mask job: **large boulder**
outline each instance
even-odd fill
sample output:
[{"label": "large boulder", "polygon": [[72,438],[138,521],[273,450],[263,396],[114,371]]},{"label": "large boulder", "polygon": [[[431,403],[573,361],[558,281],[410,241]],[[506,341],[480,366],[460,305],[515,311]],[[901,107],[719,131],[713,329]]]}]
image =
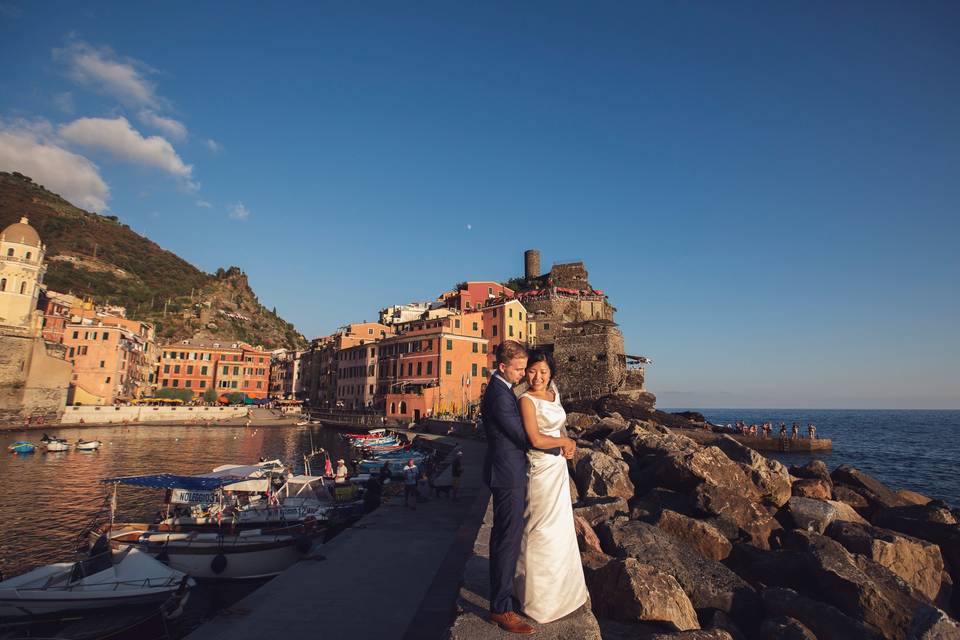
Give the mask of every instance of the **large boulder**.
[{"label": "large boulder", "polygon": [[602,524],[596,529],[605,553],[620,557],[633,557],[643,563],[652,565],[664,572],[674,576],[687,594],[696,609],[712,608],[727,612],[739,623],[747,622],[748,628],[759,616],[759,599],[751,586],[725,566],[707,558],[660,529],[647,523],[635,521],[616,521]]},{"label": "large boulder", "polygon": [[587,450],[576,464],[575,475],[580,497],[590,497],[613,496],[628,499],[632,498],[634,494],[634,486],[629,476],[629,467],[623,460],[596,450]]},{"label": "large boulder", "polygon": [[692,500],[694,507],[703,514],[716,516],[721,519],[734,523],[743,538],[759,548],[769,549],[771,535],[781,526],[763,507],[739,494],[716,485],[704,483],[696,487],[693,493]]},{"label": "large boulder", "polygon": [[882,637],[892,640],[897,640],[905,637],[915,614],[925,602],[922,597],[885,568],[862,556],[850,554],[841,544],[825,536],[795,530],[784,544],[804,554],[808,562],[802,573],[810,586],[808,592],[815,593],[851,617],[861,621],[878,632]]},{"label": "large boulder", "polygon": [[883,509],[875,513],[872,519],[873,524],[918,538],[938,544],[944,559],[950,563],[955,572],[960,572],[960,525],[936,522],[908,517],[901,509]]},{"label": "large boulder", "polygon": [[635,622],[654,622],[680,631],[700,628],[693,605],[674,577],[634,558],[627,557],[614,560],[590,573],[587,583],[594,611],[598,615],[617,620]]},{"label": "large boulder", "polygon": [[591,526],[595,526],[602,522],[610,519],[619,513],[626,515],[630,513],[630,508],[627,502],[624,498],[615,496],[605,496],[603,497],[589,497],[581,500],[573,505],[574,513],[588,522]]},{"label": "large boulder", "polygon": [[797,620],[788,616],[780,616],[764,620],[760,628],[760,640],[817,640],[816,636],[805,626]]},{"label": "large boulder", "polygon": [[716,442],[716,446],[724,452],[730,459],[739,464],[748,475],[759,490],[762,499],[775,507],[779,507],[786,503],[791,495],[791,479],[787,468],[777,460],[769,459],[732,438],[725,435]]},{"label": "large boulder", "polygon": [[834,484],[832,491],[833,499],[849,505],[862,515],[866,517],[872,512],[869,501],[864,495],[852,488],[844,485]]},{"label": "large boulder", "polygon": [[833,485],[828,468],[824,462],[820,460],[812,460],[801,466],[790,466],[789,471],[792,476],[803,479],[821,479],[826,481]]},{"label": "large boulder", "polygon": [[795,496],[820,500],[828,500],[832,499],[832,483],[826,480],[818,479],[801,478],[793,482],[792,489],[792,495]]},{"label": "large boulder", "polygon": [[907,640],[960,640],[960,625],[941,610],[934,607],[924,607],[915,615],[907,635]]},{"label": "large boulder", "polygon": [[902,498],[912,504],[925,505],[931,502],[932,499],[919,493],[906,489],[899,489],[895,492]]},{"label": "large boulder", "polygon": [[925,522],[953,525],[957,524],[957,519],[950,509],[942,501],[932,501],[925,504],[911,504],[898,507],[891,507],[883,509],[883,515],[909,519]]},{"label": "large boulder", "polygon": [[834,484],[843,484],[854,488],[870,502],[872,506],[890,507],[903,506],[909,503],[898,495],[892,490],[871,476],[849,465],[840,465],[830,474]]},{"label": "large boulder", "polygon": [[825,532],[828,526],[836,520],[845,520],[865,524],[865,520],[851,508],[843,503],[793,496],[786,505],[786,512],[796,528],[821,534]]},{"label": "large boulder", "polygon": [[715,527],[707,522],[698,520],[664,508],[654,522],[656,526],[686,544],[705,557],[716,561],[720,561],[726,558],[730,553],[732,546],[729,540]]},{"label": "large boulder", "polygon": [[936,599],[941,589],[941,581],[944,564],[938,545],[885,529],[857,523],[835,521],[827,529],[827,535],[839,542],[850,552],[859,554],[871,559],[889,570],[932,601]]},{"label": "large boulder", "polygon": [[769,615],[776,616],[786,616],[796,619],[813,632],[818,640],[878,640],[881,636],[861,622],[848,616],[834,606],[799,594],[791,589],[779,588],[768,588],[762,592],[763,603]]},{"label": "large boulder", "polygon": [[703,484],[726,488],[735,491],[750,501],[760,501],[762,493],[739,465],[726,456],[718,447],[712,446],[693,451],[679,451],[659,457],[652,466],[652,473],[657,486],[683,492],[693,491],[697,486]]}]

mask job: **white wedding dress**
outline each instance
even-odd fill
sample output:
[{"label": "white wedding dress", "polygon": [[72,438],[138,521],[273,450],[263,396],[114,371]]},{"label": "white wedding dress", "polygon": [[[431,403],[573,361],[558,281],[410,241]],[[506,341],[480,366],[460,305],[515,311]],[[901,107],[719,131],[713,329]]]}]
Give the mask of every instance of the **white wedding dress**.
[{"label": "white wedding dress", "polygon": [[[567,462],[563,456],[532,450],[528,454],[528,483],[524,530],[514,587],[524,613],[539,623],[548,623],[570,614],[584,604],[588,597],[574,525]],[[532,401],[535,407],[540,434],[559,438],[566,419],[566,414],[554,387],[555,400],[551,402],[523,394]]]}]

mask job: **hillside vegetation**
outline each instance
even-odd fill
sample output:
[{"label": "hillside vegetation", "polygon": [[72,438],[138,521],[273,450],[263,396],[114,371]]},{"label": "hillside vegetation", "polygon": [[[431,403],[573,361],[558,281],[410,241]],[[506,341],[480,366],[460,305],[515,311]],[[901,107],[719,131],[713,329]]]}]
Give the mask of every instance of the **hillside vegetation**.
[{"label": "hillside vegetation", "polygon": [[208,274],[129,228],[115,216],[103,216],[80,209],[19,173],[0,172],[0,229],[27,215],[46,245],[48,269],[45,282],[50,289],[92,299],[99,304],[117,304],[127,308],[128,317],[155,322],[160,339],[173,340],[197,336],[231,340],[239,339],[268,348],[299,348],[306,342],[292,325],[262,306],[249,286],[245,275],[236,267]]}]

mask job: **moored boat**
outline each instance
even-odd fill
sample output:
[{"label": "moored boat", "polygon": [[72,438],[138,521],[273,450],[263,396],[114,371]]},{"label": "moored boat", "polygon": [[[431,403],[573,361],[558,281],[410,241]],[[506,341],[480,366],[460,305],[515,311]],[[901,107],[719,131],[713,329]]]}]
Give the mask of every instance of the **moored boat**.
[{"label": "moored boat", "polygon": [[66,439],[55,436],[51,436],[44,434],[40,441],[48,452],[55,452],[70,451],[70,445]]},{"label": "moored boat", "polygon": [[16,454],[22,454],[33,453],[37,446],[27,441],[17,441],[7,447],[9,451]]},{"label": "moored boat", "polygon": [[98,450],[102,446],[102,442],[98,440],[86,441],[82,439],[79,439],[75,446],[76,449],[85,451]]},{"label": "moored boat", "polygon": [[123,606],[163,604],[168,611],[178,611],[186,599],[193,581],[182,572],[172,569],[138,549],[128,548],[121,551],[103,551],[81,561],[51,564],[0,582],[0,620],[28,620],[74,613],[83,613]]}]

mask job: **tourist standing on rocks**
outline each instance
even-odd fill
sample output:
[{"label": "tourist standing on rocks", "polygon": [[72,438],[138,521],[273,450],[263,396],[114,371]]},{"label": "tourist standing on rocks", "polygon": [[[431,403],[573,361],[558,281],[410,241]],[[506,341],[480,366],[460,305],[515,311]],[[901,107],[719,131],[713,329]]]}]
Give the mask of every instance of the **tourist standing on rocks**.
[{"label": "tourist standing on rocks", "polygon": [[795,439],[793,440],[799,439],[799,427],[798,423],[794,422],[792,425],[791,434],[791,439]]},{"label": "tourist standing on rocks", "polygon": [[524,377],[527,364],[527,350],[514,340],[505,340],[496,350],[496,369],[487,386],[481,402],[482,421],[486,436],[487,447],[483,467],[483,479],[492,491],[493,521],[489,543],[490,565],[490,620],[505,630],[513,633],[532,634],[535,628],[522,620],[514,610],[513,585],[524,529],[524,514],[527,489],[526,453],[529,447],[513,386]]},{"label": "tourist standing on rocks", "polygon": [[[580,608],[588,597],[575,529],[569,486],[569,475],[566,458],[572,458],[576,447],[574,442],[562,434],[567,418],[554,381],[555,367],[552,359],[545,351],[535,350],[529,354],[526,372],[528,389],[519,399],[520,411],[527,437],[533,447],[527,452],[528,477],[526,521],[517,568],[515,591],[525,614],[541,623],[548,623],[563,617]],[[558,444],[564,455],[553,453]]]}]

